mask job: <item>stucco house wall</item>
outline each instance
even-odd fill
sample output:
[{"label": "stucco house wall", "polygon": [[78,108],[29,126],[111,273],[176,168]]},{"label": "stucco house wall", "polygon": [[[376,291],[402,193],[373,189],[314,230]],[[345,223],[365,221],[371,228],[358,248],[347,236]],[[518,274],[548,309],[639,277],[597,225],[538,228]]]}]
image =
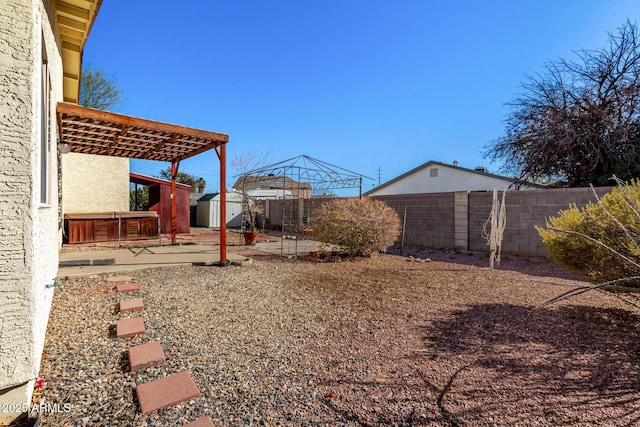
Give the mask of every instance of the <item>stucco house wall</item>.
[{"label": "stucco house wall", "polygon": [[62,187],[63,213],[91,213],[121,211],[129,211],[129,159],[122,158],[74,153],[62,154]]},{"label": "stucco house wall", "polygon": [[[400,195],[432,193],[445,193],[463,191],[490,191],[494,189],[503,190],[512,189],[513,180],[492,174],[432,161],[412,170],[364,194],[372,196]],[[520,190],[532,189],[535,187],[523,185]]]},{"label": "stucco house wall", "polygon": [[[62,62],[52,24],[50,3],[39,0],[1,0],[0,5],[0,87],[0,205],[0,227],[3,237],[0,241],[0,405],[29,402],[40,364],[49,312],[54,290],[45,286],[54,283],[58,265],[58,214],[56,124],[55,115],[56,103],[62,100]],[[41,126],[43,51],[45,52],[50,85],[47,121]],[[48,133],[49,143],[42,152],[41,146],[42,131]],[[0,414],[0,422],[13,415],[5,412]],[[41,199],[41,186],[44,182],[47,196]]]}]

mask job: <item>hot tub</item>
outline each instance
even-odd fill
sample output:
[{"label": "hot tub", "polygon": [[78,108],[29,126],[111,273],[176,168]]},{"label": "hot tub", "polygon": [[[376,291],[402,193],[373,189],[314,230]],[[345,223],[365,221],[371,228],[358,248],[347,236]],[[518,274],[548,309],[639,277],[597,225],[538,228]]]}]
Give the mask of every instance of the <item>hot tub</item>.
[{"label": "hot tub", "polygon": [[136,240],[154,238],[158,237],[158,214],[153,211],[137,211],[133,212],[116,212],[69,214],[64,214],[64,242],[70,244],[127,240]]}]

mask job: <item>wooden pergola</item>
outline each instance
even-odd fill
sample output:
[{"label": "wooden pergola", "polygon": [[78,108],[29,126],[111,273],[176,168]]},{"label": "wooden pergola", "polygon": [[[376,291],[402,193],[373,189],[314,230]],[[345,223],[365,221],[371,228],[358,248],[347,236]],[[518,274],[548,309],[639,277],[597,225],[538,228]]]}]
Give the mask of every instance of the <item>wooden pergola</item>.
[{"label": "wooden pergola", "polygon": [[172,177],[171,184],[172,204],[172,244],[176,244],[176,178],[180,161],[212,149],[216,151],[220,164],[220,264],[226,266],[226,146],[229,135],[144,119],[98,110],[60,101],[57,105],[57,115],[59,135],[58,144],[66,144],[70,152],[128,158],[171,162]]}]

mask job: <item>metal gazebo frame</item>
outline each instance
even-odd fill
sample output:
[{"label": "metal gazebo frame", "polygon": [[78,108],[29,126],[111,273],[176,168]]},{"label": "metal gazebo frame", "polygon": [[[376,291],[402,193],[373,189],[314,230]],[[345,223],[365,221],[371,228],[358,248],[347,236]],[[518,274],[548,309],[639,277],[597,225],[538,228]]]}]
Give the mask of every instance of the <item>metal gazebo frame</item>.
[{"label": "metal gazebo frame", "polygon": [[[374,179],[344,168],[305,155],[302,155],[252,170],[236,176],[244,180],[244,184],[260,185],[268,182],[270,187],[275,187],[282,192],[282,226],[283,239],[281,239],[281,253],[284,253],[284,239],[285,233],[297,233],[299,218],[304,222],[305,215],[299,215],[302,208],[304,212],[304,199],[312,199],[311,193],[324,192],[339,189],[359,188],[359,197],[362,197],[362,186],[363,178],[372,180]],[[291,195],[287,197],[287,190],[291,190]],[[295,241],[296,245],[295,251],[297,255],[297,237]],[[293,212],[296,212],[296,217],[293,223],[294,217]],[[294,207],[297,202],[299,207]]]}]

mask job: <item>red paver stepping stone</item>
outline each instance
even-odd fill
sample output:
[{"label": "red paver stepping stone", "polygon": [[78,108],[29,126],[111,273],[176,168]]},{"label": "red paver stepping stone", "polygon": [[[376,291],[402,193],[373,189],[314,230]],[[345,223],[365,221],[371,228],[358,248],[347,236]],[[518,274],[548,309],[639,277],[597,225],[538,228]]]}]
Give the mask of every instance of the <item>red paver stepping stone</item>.
[{"label": "red paver stepping stone", "polygon": [[141,368],[158,365],[167,361],[162,348],[159,342],[153,341],[148,343],[131,347],[129,347],[129,356],[130,370],[134,372]]},{"label": "red paver stepping stone", "polygon": [[117,284],[116,289],[117,292],[121,292],[138,291],[140,286],[136,283],[130,282],[125,283]]},{"label": "red paver stepping stone", "polygon": [[142,298],[134,298],[136,299],[124,300],[120,301],[119,308],[119,312],[138,311],[144,310],[144,306]]},{"label": "red paver stepping stone", "polygon": [[128,282],[134,279],[130,276],[115,276],[107,279],[107,281],[112,282]]},{"label": "red paver stepping stone", "polygon": [[214,425],[211,419],[210,418],[205,416],[198,419],[190,423],[183,425],[183,427],[214,427]]},{"label": "red paver stepping stone", "polygon": [[131,318],[117,321],[116,326],[116,333],[117,337],[128,337],[143,334],[146,330],[143,318]]},{"label": "red paver stepping stone", "polygon": [[145,415],[149,414],[157,410],[167,408],[177,404],[200,396],[200,391],[188,372],[186,371],[147,383],[136,386],[136,392],[141,412]]}]

